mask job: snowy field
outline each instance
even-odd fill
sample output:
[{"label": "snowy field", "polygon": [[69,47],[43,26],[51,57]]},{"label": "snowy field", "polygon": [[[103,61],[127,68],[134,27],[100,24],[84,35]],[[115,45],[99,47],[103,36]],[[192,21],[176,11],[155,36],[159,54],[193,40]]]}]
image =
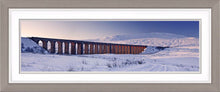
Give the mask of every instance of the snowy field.
[{"label": "snowy field", "polygon": [[[22,38],[21,71],[26,72],[46,72],[50,71],[63,72],[115,72],[119,71],[122,72],[163,72],[169,71],[170,72],[199,72],[199,39],[191,37],[186,37],[179,35],[170,34],[150,33],[152,34],[130,35],[119,35],[97,39],[93,39],[89,41],[120,43],[143,45],[147,45],[149,46],[143,53],[139,54],[101,54],[79,55],[66,55],[46,54],[39,53],[41,52],[45,53],[46,51],[38,45],[29,39],[25,38]],[[169,46],[172,48],[167,48],[163,50],[159,50],[154,46]]]}]

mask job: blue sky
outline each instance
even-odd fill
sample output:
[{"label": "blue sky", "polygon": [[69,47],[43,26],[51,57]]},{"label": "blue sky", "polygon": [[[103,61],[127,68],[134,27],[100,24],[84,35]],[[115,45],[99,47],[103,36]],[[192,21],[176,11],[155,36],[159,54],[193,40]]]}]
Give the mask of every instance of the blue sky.
[{"label": "blue sky", "polygon": [[89,39],[93,39],[102,37],[109,36],[124,34],[138,34],[155,32],[166,33],[170,33],[187,36],[188,37],[199,37],[199,21],[74,21],[54,20],[22,20],[20,21],[21,29],[21,36],[24,37],[45,37],[52,38],[73,39],[78,40]]}]

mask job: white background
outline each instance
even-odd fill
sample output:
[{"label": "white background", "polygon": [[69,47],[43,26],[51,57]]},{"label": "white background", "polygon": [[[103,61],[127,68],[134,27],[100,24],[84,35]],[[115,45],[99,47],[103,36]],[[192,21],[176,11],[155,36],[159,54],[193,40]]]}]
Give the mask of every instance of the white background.
[{"label": "white background", "polygon": [[[9,83],[211,83],[211,9],[9,9],[9,69]],[[132,74],[90,74],[73,74],[69,73],[67,74],[63,73],[57,74],[19,74],[19,62],[20,58],[19,57],[20,49],[19,38],[20,40],[19,33],[19,19],[115,19],[151,19],[162,20],[166,19],[170,20],[187,20],[191,19],[196,20],[201,19],[200,40],[202,44],[200,44],[201,48],[200,51],[201,73],[181,73],[183,74],[177,73],[154,73]]]}]

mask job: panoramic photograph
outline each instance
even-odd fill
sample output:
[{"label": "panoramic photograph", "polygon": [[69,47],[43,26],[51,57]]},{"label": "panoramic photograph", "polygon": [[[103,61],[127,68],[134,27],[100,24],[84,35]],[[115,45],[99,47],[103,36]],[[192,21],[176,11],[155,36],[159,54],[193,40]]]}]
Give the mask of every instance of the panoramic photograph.
[{"label": "panoramic photograph", "polygon": [[125,20],[60,20],[20,20],[20,43],[21,41],[20,66],[21,72],[98,72],[102,73],[115,72],[175,72],[200,72],[199,38],[199,21],[147,21]]}]

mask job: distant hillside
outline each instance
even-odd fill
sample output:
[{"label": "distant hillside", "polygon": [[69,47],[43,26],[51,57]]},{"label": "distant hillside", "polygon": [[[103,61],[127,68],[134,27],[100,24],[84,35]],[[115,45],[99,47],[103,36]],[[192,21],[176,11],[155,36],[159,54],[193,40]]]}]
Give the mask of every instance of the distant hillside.
[{"label": "distant hillside", "polygon": [[188,46],[198,46],[199,44],[199,39],[194,37],[186,37],[182,35],[179,35],[167,33],[150,33],[146,34],[138,34],[122,35],[118,35],[106,37],[101,38],[97,39],[92,39],[88,41],[105,42],[117,43],[126,44],[133,44],[140,45],[157,46]]},{"label": "distant hillside", "polygon": [[186,37],[182,35],[178,35],[169,33],[145,33],[141,34],[133,34],[121,35],[117,35],[106,37],[95,39],[92,40],[95,41],[120,41],[127,40],[136,39],[151,38],[155,38],[168,39],[183,38],[184,38]]}]

